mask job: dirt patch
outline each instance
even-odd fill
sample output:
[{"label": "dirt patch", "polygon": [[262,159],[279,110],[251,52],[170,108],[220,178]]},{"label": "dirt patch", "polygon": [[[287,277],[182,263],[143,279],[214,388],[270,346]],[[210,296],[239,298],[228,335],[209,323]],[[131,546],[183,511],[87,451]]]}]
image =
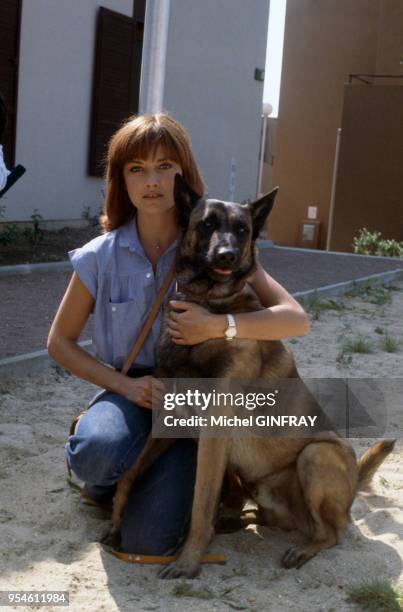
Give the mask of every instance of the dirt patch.
[{"label": "dirt patch", "polygon": [[34,236],[32,230],[30,232],[18,231],[14,237],[10,234],[9,230],[3,228],[2,233],[9,232],[10,243],[5,245],[0,243],[0,266],[11,265],[50,262],[61,261],[66,260],[68,251],[81,246],[93,238],[101,234],[101,227],[90,225],[88,227],[80,228],[70,228],[66,227],[56,231],[40,230],[39,235]]}]

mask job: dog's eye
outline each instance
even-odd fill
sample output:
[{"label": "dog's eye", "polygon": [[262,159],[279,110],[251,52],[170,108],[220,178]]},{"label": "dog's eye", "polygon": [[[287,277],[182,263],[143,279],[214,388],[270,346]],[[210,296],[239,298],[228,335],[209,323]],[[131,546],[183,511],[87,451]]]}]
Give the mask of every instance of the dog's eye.
[{"label": "dog's eye", "polygon": [[202,224],[205,229],[209,229],[213,228],[214,225],[212,220],[206,219],[202,221]]},{"label": "dog's eye", "polygon": [[242,225],[243,226],[237,226],[235,229],[236,233],[241,235],[245,233],[247,230],[247,228],[246,227]]}]

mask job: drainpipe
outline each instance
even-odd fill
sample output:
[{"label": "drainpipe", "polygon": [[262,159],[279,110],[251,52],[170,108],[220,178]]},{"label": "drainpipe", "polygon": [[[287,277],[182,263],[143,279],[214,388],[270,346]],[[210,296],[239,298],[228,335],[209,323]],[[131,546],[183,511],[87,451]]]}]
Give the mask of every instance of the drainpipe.
[{"label": "drainpipe", "polygon": [[163,110],[163,102],[165,75],[166,57],[168,36],[170,5],[170,0],[147,0],[145,17],[142,61],[140,87],[139,104],[139,111],[141,114],[148,113],[155,113]]},{"label": "drainpipe", "polygon": [[337,134],[336,147],[334,163],[333,169],[333,173],[330,204],[329,217],[327,237],[326,250],[329,251],[330,249],[331,235],[333,227],[333,219],[335,199],[336,188],[336,184],[338,171],[338,167],[340,147],[341,137],[342,133],[342,129],[338,127]]}]

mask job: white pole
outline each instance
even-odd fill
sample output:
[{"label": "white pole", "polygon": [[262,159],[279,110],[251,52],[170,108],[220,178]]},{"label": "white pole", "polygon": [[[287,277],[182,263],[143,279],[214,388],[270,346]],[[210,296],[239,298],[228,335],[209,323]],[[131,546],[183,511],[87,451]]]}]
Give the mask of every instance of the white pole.
[{"label": "white pole", "polygon": [[262,115],[263,124],[261,141],[261,145],[259,165],[258,185],[257,194],[257,198],[260,198],[262,194],[262,181],[263,171],[264,157],[266,140],[267,120],[267,115]]},{"label": "white pole", "polygon": [[257,186],[257,198],[261,197],[262,193],[262,183],[263,169],[265,149],[266,144],[267,122],[268,116],[272,113],[273,107],[268,103],[263,103],[263,112],[261,117],[262,121],[261,144],[259,162],[259,166]]},{"label": "white pole", "polygon": [[338,127],[337,134],[336,145],[332,182],[331,195],[329,215],[326,250],[330,250],[331,232],[332,234],[334,207],[335,202],[336,184],[338,171],[338,167],[340,147],[341,137],[342,133],[342,129]]},{"label": "white pole", "polygon": [[146,7],[141,74],[139,102],[139,111],[141,114],[148,113],[155,113],[163,110],[163,100],[165,76],[165,69],[168,35],[170,4],[170,0],[152,0],[145,3]]}]

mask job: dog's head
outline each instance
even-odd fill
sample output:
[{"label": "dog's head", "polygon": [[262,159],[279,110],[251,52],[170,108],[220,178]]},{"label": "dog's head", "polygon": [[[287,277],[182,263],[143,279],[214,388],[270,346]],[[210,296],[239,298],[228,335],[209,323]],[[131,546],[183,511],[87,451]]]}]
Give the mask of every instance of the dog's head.
[{"label": "dog's head", "polygon": [[221,297],[232,294],[240,281],[244,280],[254,272],[256,265],[254,244],[273,206],[278,188],[254,202],[242,204],[202,198],[190,189],[178,173],[175,178],[174,195],[178,222],[183,231],[182,239],[178,250],[177,277],[181,286],[187,286],[188,290],[195,295],[202,294],[216,295]]}]

